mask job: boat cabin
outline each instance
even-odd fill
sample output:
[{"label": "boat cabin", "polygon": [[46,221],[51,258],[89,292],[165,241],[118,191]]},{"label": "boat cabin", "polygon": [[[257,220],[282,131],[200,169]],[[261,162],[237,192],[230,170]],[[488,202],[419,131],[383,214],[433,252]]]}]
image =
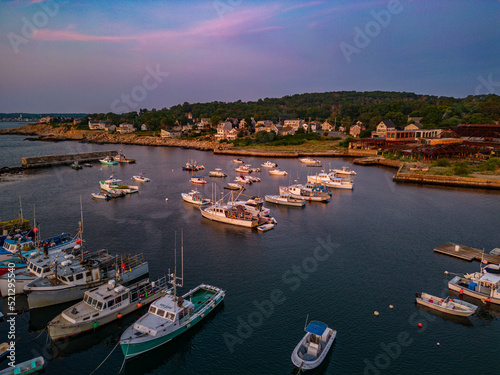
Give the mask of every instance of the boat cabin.
[{"label": "boat cabin", "polygon": [[3,249],[7,251],[12,253],[16,253],[17,251],[22,250],[26,251],[35,249],[35,245],[31,237],[23,237],[19,235],[14,235],[16,236],[6,238],[3,245]]},{"label": "boat cabin", "polygon": [[186,316],[192,315],[194,311],[194,304],[190,301],[186,301],[181,298],[183,297],[177,297],[177,302],[176,306],[174,302],[173,295],[171,299],[167,299],[165,298],[150,306],[149,313],[172,322],[177,322],[182,320]]}]

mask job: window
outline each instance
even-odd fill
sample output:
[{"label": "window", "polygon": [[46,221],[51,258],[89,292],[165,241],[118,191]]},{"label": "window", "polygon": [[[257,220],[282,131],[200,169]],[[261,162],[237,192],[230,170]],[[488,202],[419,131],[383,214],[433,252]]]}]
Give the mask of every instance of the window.
[{"label": "window", "polygon": [[128,300],[128,293],[125,293],[122,297],[122,299],[123,301]]},{"label": "window", "polygon": [[159,309],[158,308],[157,315],[161,317],[165,317],[165,313],[167,313],[163,310]]},{"label": "window", "polygon": [[86,302],[87,302],[88,298],[88,295],[86,294],[85,293],[83,301]]},{"label": "window", "polygon": [[72,275],[68,277],[69,282],[73,282],[73,275]]},{"label": "window", "polygon": [[121,302],[122,298],[122,296],[118,296],[115,301],[116,301],[117,304]]},{"label": "window", "polygon": [[82,273],[76,275],[76,280],[80,280],[83,279],[84,274]]},{"label": "window", "polygon": [[150,307],[150,311],[152,314],[156,314],[157,310],[156,307],[152,306]]},{"label": "window", "polygon": [[108,303],[108,308],[114,305],[115,304],[114,300],[110,300]]},{"label": "window", "polygon": [[93,298],[89,297],[88,296],[88,300],[86,301],[88,305],[92,305]]},{"label": "window", "polygon": [[92,299],[92,304],[91,305],[92,307],[96,307],[98,301],[94,299]]},{"label": "window", "polygon": [[103,303],[99,301],[97,304],[96,309],[101,310],[102,310],[103,304]]}]

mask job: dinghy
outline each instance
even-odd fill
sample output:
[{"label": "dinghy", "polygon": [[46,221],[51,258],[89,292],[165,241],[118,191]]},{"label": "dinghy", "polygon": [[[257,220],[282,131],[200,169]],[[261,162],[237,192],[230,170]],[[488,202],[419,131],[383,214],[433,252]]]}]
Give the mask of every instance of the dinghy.
[{"label": "dinghy", "polygon": [[461,300],[453,300],[448,297],[445,299],[422,292],[423,293],[416,293],[416,300],[417,304],[445,313],[457,316],[462,316],[466,317],[472,315],[477,310],[478,306]]}]

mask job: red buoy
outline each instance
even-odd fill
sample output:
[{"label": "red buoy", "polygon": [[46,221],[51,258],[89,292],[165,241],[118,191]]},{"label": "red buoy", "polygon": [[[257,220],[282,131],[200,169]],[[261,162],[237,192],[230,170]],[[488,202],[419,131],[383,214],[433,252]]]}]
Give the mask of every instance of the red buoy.
[{"label": "red buoy", "polygon": [[118,313],[117,316],[118,319],[121,319],[122,318],[122,314],[120,313]]},{"label": "red buoy", "polygon": [[463,289],[460,289],[460,294],[463,294],[464,293]]},{"label": "red buoy", "polygon": [[77,239],[76,243],[79,245],[81,244],[81,239]]},{"label": "red buoy", "polygon": [[421,328],[422,328],[423,324],[422,323],[418,323],[418,327]]},{"label": "red buoy", "polygon": [[139,302],[137,305],[138,308],[141,308],[143,306],[142,303]]},{"label": "red buoy", "polygon": [[38,228],[33,228],[33,233],[37,233],[38,232]]},{"label": "red buoy", "polygon": [[486,302],[490,303],[488,302],[491,302],[491,300],[492,299],[488,298],[487,297]]}]

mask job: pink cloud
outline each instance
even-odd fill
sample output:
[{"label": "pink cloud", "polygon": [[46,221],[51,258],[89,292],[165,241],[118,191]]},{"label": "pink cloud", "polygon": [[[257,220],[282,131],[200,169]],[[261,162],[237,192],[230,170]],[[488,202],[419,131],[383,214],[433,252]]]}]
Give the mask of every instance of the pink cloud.
[{"label": "pink cloud", "polygon": [[283,10],[283,12],[287,12],[293,10],[307,7],[311,7],[324,4],[327,3],[324,1],[314,1],[310,2],[302,4],[298,4],[290,7]]}]

